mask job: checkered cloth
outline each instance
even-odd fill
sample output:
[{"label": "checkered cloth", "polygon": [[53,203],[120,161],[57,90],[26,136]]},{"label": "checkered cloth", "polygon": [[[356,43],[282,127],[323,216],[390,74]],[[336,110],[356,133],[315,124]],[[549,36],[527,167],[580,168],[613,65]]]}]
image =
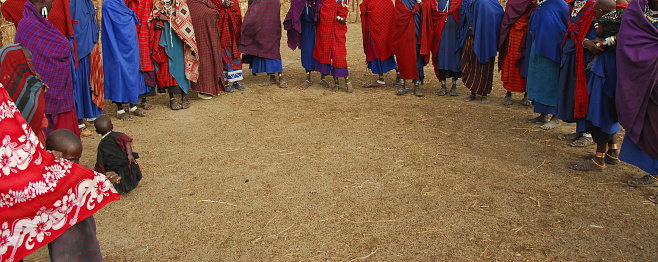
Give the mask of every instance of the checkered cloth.
[{"label": "checkered cloth", "polygon": [[145,72],[150,71],[154,71],[155,67],[150,54],[151,52],[149,45],[149,31],[148,20],[150,16],[153,9],[153,0],[139,0],[138,4],[131,3],[130,9],[134,11],[140,23],[136,27],[138,37],[140,56],[140,71]]},{"label": "checkered cloth", "polygon": [[[362,31],[365,35],[366,30],[366,26],[369,28],[370,36],[374,41],[377,47],[378,53],[379,51],[381,62],[387,59],[392,55],[394,51],[391,40],[391,28],[392,26],[391,19],[395,14],[395,8],[392,1],[388,0],[365,0],[360,4],[361,16],[362,21],[368,21],[367,25],[362,22]],[[364,40],[368,38],[363,35],[364,43],[364,47],[367,43]]]},{"label": "checkered cloth", "polygon": [[[224,8],[221,0],[212,0],[216,7],[219,14],[218,27],[220,30],[221,47],[233,47],[233,52],[235,57],[239,57],[240,53],[237,47],[237,41],[240,37],[242,22],[242,17],[239,2],[236,0],[231,0],[234,4],[228,8]],[[226,28],[230,30],[222,30]]]},{"label": "checkered cloth", "polygon": [[[595,14],[593,7],[595,0],[588,0],[585,5],[581,10],[582,13],[578,21],[574,24],[570,18],[569,21],[569,26],[564,41],[565,42],[568,37],[571,37],[574,41],[576,49],[576,76],[575,99],[574,117],[586,117],[589,106],[589,96],[587,88],[587,81],[585,69],[586,67],[585,62],[584,49],[581,43],[585,40],[587,34],[592,24],[592,19]],[[573,7],[573,1],[570,5],[570,14]]]},{"label": "checkered cloth", "polygon": [[316,44],[313,56],[320,64],[330,64],[337,68],[343,68],[347,67],[347,62],[346,58],[347,54],[346,47],[346,40],[347,26],[337,21],[336,17],[339,16],[343,18],[347,18],[348,8],[341,3],[337,3],[333,0],[325,1],[320,9],[320,16],[317,28]]},{"label": "checkered cloth", "polygon": [[67,39],[55,28],[51,22],[40,15],[30,1],[25,1],[23,16],[17,27],[15,42],[20,43],[26,48],[31,51],[33,56],[32,61],[36,71],[41,77],[43,82],[50,87],[45,96],[46,105],[45,114],[58,114],[74,110],[74,107],[71,66],[71,45]]},{"label": "checkered cloth", "polygon": [[443,29],[449,16],[452,16],[458,25],[460,21],[459,13],[462,0],[452,0],[448,11],[439,10],[438,5],[436,1],[429,1],[428,6],[422,10],[423,15],[421,25],[420,53],[423,57],[425,63],[428,63],[431,55],[435,73],[435,74],[439,80],[439,68],[437,63],[438,49],[442,36]]}]

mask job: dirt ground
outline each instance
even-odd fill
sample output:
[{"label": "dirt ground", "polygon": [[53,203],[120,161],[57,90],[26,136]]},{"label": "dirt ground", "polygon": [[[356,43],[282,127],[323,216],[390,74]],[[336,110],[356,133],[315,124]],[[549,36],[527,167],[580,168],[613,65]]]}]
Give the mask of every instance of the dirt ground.
[{"label": "dirt ground", "polygon": [[[515,95],[516,104],[510,107],[502,106],[504,91],[500,82],[496,80],[491,105],[463,101],[467,91],[460,82],[461,97],[437,97],[438,82],[432,75],[432,67],[426,67],[425,97],[395,96],[395,88],[362,89],[361,85],[374,79],[364,64],[360,25],[349,26],[348,49],[351,78],[356,88],[355,93],[332,92],[316,84],[306,90],[295,88],[304,78],[298,51],[292,52],[282,39],[285,75],[292,87],[284,90],[274,86],[258,87],[266,75],[252,76],[245,66],[245,91],[222,95],[212,100],[199,100],[193,92],[190,110],[169,111],[167,96],[162,94],[153,99],[155,106],[148,117],[125,121],[113,120],[115,129],[133,136],[135,150],[140,153],[144,178],[137,189],[95,214],[99,239],[105,261],[350,261],[354,260],[391,261],[656,261],[658,249],[652,244],[658,236],[653,225],[658,217],[655,206],[645,199],[655,190],[631,188],[624,184],[627,179],[644,175],[642,171],[628,164],[610,166],[602,174],[571,171],[566,165],[593,151],[595,147],[573,148],[555,138],[559,133],[575,131],[575,126],[564,123],[554,130],[544,131],[524,120],[535,116],[531,108],[519,105],[520,94]],[[81,163],[93,165],[100,136],[83,138],[85,149]],[[42,247],[25,261],[48,261],[47,249]],[[392,84],[395,76],[389,72],[385,80]],[[110,104],[105,111],[114,116],[115,108]]]}]

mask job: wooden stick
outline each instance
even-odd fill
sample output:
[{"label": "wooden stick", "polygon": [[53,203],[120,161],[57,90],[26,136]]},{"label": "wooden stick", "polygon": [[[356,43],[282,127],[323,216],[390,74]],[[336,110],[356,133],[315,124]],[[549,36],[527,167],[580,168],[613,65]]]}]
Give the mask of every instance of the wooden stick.
[{"label": "wooden stick", "polygon": [[515,176],[515,178],[522,177],[527,175],[539,168],[546,164],[547,162],[548,164],[548,160],[544,160],[540,165],[534,168],[526,173],[522,175]]},{"label": "wooden stick", "polygon": [[546,260],[545,262],[551,261],[552,260],[556,258],[566,251],[566,249],[564,250],[557,255],[553,257]]},{"label": "wooden stick", "polygon": [[622,250],[620,248],[620,252],[622,256],[624,262],[626,262],[626,260]]},{"label": "wooden stick", "polygon": [[205,202],[210,203],[216,203],[230,205],[230,206],[239,207],[236,205],[231,203],[219,201],[207,200],[198,200],[197,203]]},{"label": "wooden stick", "polygon": [[491,242],[490,242],[485,249],[481,254],[479,257],[479,258],[483,258],[482,257],[488,249],[491,244]]},{"label": "wooden stick", "polygon": [[374,250],[374,251],[367,255],[362,257],[358,257],[351,260],[349,261],[352,262],[358,260],[362,260],[367,258],[369,257],[375,253],[380,249],[378,248]]},{"label": "wooden stick", "polygon": [[529,198],[535,201],[536,201],[538,207],[541,207],[540,202],[539,200],[531,196],[529,196]]},{"label": "wooden stick", "polygon": [[342,216],[339,216],[343,219],[346,220],[351,223],[359,224],[366,223],[382,223],[391,222],[395,222],[395,220],[382,220],[374,221],[368,220],[370,221],[353,221],[346,218]]}]

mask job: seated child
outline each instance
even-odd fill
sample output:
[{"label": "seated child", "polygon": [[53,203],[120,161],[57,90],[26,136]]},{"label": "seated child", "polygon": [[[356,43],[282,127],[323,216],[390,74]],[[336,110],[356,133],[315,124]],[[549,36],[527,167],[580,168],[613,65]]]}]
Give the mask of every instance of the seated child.
[{"label": "seated child", "polygon": [[135,160],[139,158],[138,154],[132,151],[132,138],[120,132],[113,132],[113,125],[109,117],[105,116],[101,116],[96,120],[94,124],[97,133],[103,135],[98,147],[96,164],[95,169],[98,172],[104,173],[108,171],[116,172],[121,178],[121,183],[113,185],[119,192],[126,193],[136,188],[142,177],[141,169]]},{"label": "seated child", "polygon": [[[63,234],[48,244],[51,261],[102,261],[102,257],[98,240],[96,236],[96,224],[92,215],[66,230]],[[50,150],[58,158],[66,159],[77,164],[82,154],[82,144],[77,135],[67,129],[59,129],[50,133],[46,140],[46,150]],[[105,174],[112,183],[120,183],[120,177],[111,171]]]}]

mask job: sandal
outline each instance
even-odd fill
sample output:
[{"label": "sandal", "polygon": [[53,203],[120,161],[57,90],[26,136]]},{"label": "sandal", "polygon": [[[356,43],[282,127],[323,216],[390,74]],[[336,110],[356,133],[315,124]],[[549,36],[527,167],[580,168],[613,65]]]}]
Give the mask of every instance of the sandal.
[{"label": "sandal", "polygon": [[648,200],[653,203],[656,204],[658,204],[658,193],[654,193],[653,195],[648,197]]},{"label": "sandal", "polygon": [[145,110],[138,108],[137,109],[130,111],[130,113],[136,116],[145,117],[147,116],[145,115],[147,115]]},{"label": "sandal", "polygon": [[146,110],[151,110],[153,107],[153,105],[147,102],[140,102],[139,106]]},{"label": "sandal", "polygon": [[373,83],[368,83],[363,85],[362,87],[365,88],[377,88],[385,85],[385,83],[383,84],[379,82],[380,81],[382,80],[380,80]]},{"label": "sandal", "polygon": [[189,100],[188,100],[185,98],[182,99],[181,109],[186,109],[190,108],[191,104],[190,104]]},{"label": "sandal", "polygon": [[[605,163],[608,164],[612,165],[616,165],[620,163],[620,160],[617,158],[610,156],[607,152],[605,158]],[[596,156],[596,154],[588,154],[583,157],[588,160],[593,160]]]},{"label": "sandal", "polygon": [[591,137],[581,136],[581,137],[577,139],[570,144],[570,146],[575,147],[586,147],[595,144],[592,138]]},{"label": "sandal", "polygon": [[658,187],[658,180],[654,176],[649,174],[644,176],[640,178],[635,178],[628,180],[627,184],[632,187]]},{"label": "sandal", "polygon": [[80,133],[81,136],[86,137],[93,135],[93,132],[87,129],[86,127],[86,126],[79,129]]},{"label": "sandal", "polygon": [[330,86],[328,82],[324,79],[321,79],[320,84],[322,86],[326,88],[329,88]]},{"label": "sandal", "polygon": [[600,165],[597,163],[592,159],[593,160],[577,162],[573,162],[569,164],[569,168],[578,171],[591,171],[602,172],[605,168],[605,163],[604,165]]},{"label": "sandal", "polygon": [[124,113],[117,114],[117,118],[121,120],[132,120],[132,118],[128,112],[124,112]]},{"label": "sandal", "polygon": [[181,103],[179,103],[179,102],[174,99],[176,98],[171,98],[170,101],[170,109],[173,110],[178,110],[182,108]]},{"label": "sandal", "polygon": [[582,136],[578,133],[571,133],[569,134],[561,134],[557,136],[558,140],[563,141],[567,140],[572,141],[574,141],[580,138]]},{"label": "sandal", "polygon": [[311,86],[312,84],[312,82],[308,80],[305,80],[301,83],[300,88],[301,89],[305,89]]}]

